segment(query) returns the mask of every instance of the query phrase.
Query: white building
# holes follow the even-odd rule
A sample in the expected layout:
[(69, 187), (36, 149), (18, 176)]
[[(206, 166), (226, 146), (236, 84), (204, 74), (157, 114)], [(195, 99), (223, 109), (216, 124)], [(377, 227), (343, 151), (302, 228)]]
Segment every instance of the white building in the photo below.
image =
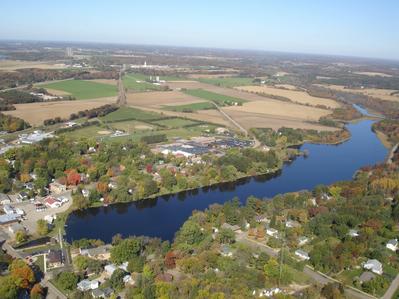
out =
[(97, 289), (98, 288), (100, 283), (99, 282), (98, 280), (88, 280), (87, 279), (80, 281), (77, 285), (77, 289), (83, 292), (85, 291)]
[(363, 265), (364, 269), (366, 269), (371, 271), (374, 273), (381, 275), (383, 274), (383, 267), (381, 263), (378, 260), (374, 259), (370, 259)]
[(306, 251), (299, 249), (298, 248), (295, 252), (295, 254), (299, 259), (304, 260), (308, 260), (310, 259), (309, 255)]
[(398, 240), (396, 239), (392, 239), (388, 241), (386, 245), (386, 248), (390, 249), (390, 250), (395, 252), (397, 251), (399, 247)]
[(273, 237), (277, 238), (278, 236), (278, 230), (277, 230), (273, 228), (267, 228), (266, 230), (266, 234), (272, 237)]

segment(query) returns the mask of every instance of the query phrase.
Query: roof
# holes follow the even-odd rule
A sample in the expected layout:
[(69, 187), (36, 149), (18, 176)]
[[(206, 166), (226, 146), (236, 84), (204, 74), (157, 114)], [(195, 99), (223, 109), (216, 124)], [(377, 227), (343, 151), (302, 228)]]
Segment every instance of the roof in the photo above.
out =
[(12, 222), (18, 221), (20, 217), (20, 215), (16, 214), (3, 214), (5, 215), (0, 215), (0, 224), (6, 224)]
[(55, 203), (59, 203), (59, 201), (54, 198), (55, 197), (49, 196), (47, 197), (46, 197), (44, 201), (45, 201), (46, 204), (53, 205)]
[(398, 240), (396, 239), (392, 239), (388, 241), (387, 244), (387, 245), (398, 246)]
[(57, 263), (62, 262), (62, 254), (61, 250), (50, 250), (48, 254), (47, 259), (48, 259), (50, 263)]
[(295, 252), (295, 254), (305, 256), (309, 257), (307, 256), (309, 256), (307, 252), (301, 249), (297, 249)]
[(102, 245), (97, 247), (80, 250), (82, 254), (86, 254), (90, 256), (96, 256), (102, 254), (108, 253), (110, 250), (112, 246), (110, 245)]
[(363, 282), (367, 282), (375, 278), (377, 276), (373, 273), (368, 271), (364, 272), (363, 272), (359, 278), (360, 281)]

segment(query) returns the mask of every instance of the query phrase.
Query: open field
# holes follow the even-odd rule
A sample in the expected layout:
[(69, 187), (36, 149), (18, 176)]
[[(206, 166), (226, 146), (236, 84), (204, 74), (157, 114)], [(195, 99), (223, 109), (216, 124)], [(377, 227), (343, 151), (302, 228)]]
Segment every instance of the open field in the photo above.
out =
[(200, 103), (196, 103), (181, 105), (174, 105), (176, 106), (168, 105), (163, 107), (164, 110), (174, 111), (181, 112), (194, 112), (200, 110), (216, 109), (215, 108), (215, 107), (212, 103), (208, 102), (198, 102)]
[(105, 84), (114, 85), (116, 86), (117, 84), (117, 80), (111, 79), (94, 79), (89, 81), (94, 82)]
[(178, 91), (167, 91), (161, 92), (157, 92), (135, 93), (127, 93), (127, 101), (128, 105), (148, 107), (161, 108), (166, 105), (171, 106), (185, 105), (188, 104), (203, 102), (203, 100), (197, 98), (183, 93)]
[(188, 119), (178, 118), (171, 118), (167, 119), (155, 121), (152, 123), (156, 124), (170, 128), (179, 128), (184, 127), (189, 125), (193, 125), (197, 123), (197, 122)]
[(315, 85), (320, 86), (334, 90), (346, 92), (356, 93), (378, 98), (383, 100), (392, 101), (399, 101), (399, 91), (397, 90), (388, 89), (366, 88), (363, 89), (347, 88), (345, 86), (339, 85), (317, 84)]
[(117, 87), (109, 84), (105, 84), (86, 80), (67, 80), (63, 81), (41, 85), (39, 86), (43, 88), (48, 88), (52, 90), (58, 90), (69, 93), (77, 99), (82, 100), (109, 97), (117, 95)]
[(128, 121), (123, 121), (111, 123), (109, 125), (113, 128), (117, 130), (122, 130), (126, 132), (142, 131), (151, 130), (157, 128), (157, 126), (150, 125), (150, 124), (138, 121), (132, 120), (126, 120)]
[(240, 98), (228, 96), (221, 94), (202, 89), (189, 89), (184, 91), (185, 95), (186, 94), (213, 102), (220, 106), (233, 105), (236, 103), (238, 104), (242, 104), (247, 101), (245, 100)]
[(391, 77), (393, 76), (385, 73), (377, 72), (352, 72), (356, 74), (369, 76), (374, 77), (378, 76), (383, 77)]
[(131, 74), (132, 73), (128, 74), (123, 77), (123, 81), (124, 87), (130, 90), (138, 92), (159, 90), (162, 88), (158, 85), (155, 85), (151, 83), (145, 81), (150, 77), (142, 74), (135, 74), (137, 73)]
[(68, 101), (46, 102), (41, 102), (25, 104), (15, 104), (16, 110), (10, 111), (4, 111), (3, 113), (15, 116), (23, 119), (28, 122), (32, 125), (42, 125), (44, 120), (57, 117), (65, 118), (69, 118), (70, 114), (80, 111), (97, 107), (107, 104), (115, 103), (115, 97), (107, 98), (80, 101)]
[(243, 77), (217, 77), (215, 78), (199, 78), (199, 81), (204, 83), (211, 84), (224, 87), (232, 87), (245, 85), (249, 85), (253, 84), (253, 79), (255, 78)]
[(158, 113), (147, 111), (145, 111), (130, 107), (122, 107), (117, 110), (101, 118), (104, 122), (116, 122), (130, 120), (139, 120), (146, 121), (150, 120), (159, 119), (163, 117)]
[(275, 84), (274, 86), (278, 88), (293, 90), (299, 90), (299, 88), (293, 85), (287, 84)]
[(62, 69), (67, 68), (65, 64), (61, 63), (30, 61), (8, 60), (0, 60), (0, 70), (7, 71), (13, 71), (18, 69), (29, 68), (51, 69)]
[(314, 106), (323, 105), (330, 108), (336, 108), (340, 107), (339, 103), (331, 99), (321, 98), (310, 96), (307, 92), (303, 91), (291, 90), (279, 88), (268, 86), (241, 86), (236, 88), (243, 91), (259, 93), (267, 95), (270, 95), (287, 98), (293, 102), (303, 104)]

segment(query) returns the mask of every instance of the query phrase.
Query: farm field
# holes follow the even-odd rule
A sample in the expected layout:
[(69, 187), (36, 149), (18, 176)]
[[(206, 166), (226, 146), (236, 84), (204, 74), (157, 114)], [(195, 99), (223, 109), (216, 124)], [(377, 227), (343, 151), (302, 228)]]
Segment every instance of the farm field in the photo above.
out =
[(145, 81), (150, 77), (142, 74), (138, 74), (134, 73), (135, 74), (128, 74), (123, 77), (123, 81), (124, 87), (131, 91), (140, 92), (148, 91), (161, 90), (161, 88), (159, 85), (155, 85), (151, 83)]
[(146, 111), (130, 107), (121, 107), (116, 111), (112, 112), (109, 114), (101, 118), (102, 121), (107, 122), (117, 122), (129, 120), (147, 121), (162, 118), (162, 115), (159, 114), (154, 112)]
[(41, 85), (40, 87), (53, 90), (59, 90), (67, 93), (75, 97), (76, 99), (81, 100), (100, 98), (115, 96), (117, 95), (117, 87), (109, 84), (105, 84), (86, 80), (67, 80), (63, 81)]
[(7, 60), (0, 60), (0, 70), (9, 71), (11, 71), (19, 69), (30, 68), (51, 69), (65, 69), (66, 65), (62, 63), (54, 63), (50, 61), (47, 62), (31, 61)]
[(181, 112), (194, 112), (200, 110), (216, 109), (214, 105), (212, 103), (206, 102), (198, 102), (200, 103), (196, 103), (181, 105), (175, 105), (177, 106), (168, 105), (163, 107), (164, 110), (174, 111)]
[(119, 81), (112, 79), (94, 79), (89, 81), (94, 82), (105, 84), (113, 85), (117, 86), (117, 82)]
[(170, 128), (178, 128), (196, 124), (197, 122), (188, 119), (178, 118), (169, 118), (167, 119), (155, 121), (152, 123), (156, 124)]
[(323, 105), (329, 108), (336, 108), (340, 107), (339, 103), (333, 100), (325, 98), (320, 98), (309, 95), (307, 92), (303, 91), (291, 90), (279, 88), (268, 86), (240, 86), (235, 88), (242, 91), (258, 93), (268, 95), (270, 95), (287, 98), (288, 99), (295, 103), (305, 104), (306, 105), (319, 106)]
[(57, 117), (68, 118), (73, 113), (84, 110), (99, 107), (106, 104), (111, 104), (115, 102), (115, 97), (107, 98), (89, 100), (81, 101), (68, 101), (46, 102), (42, 102), (23, 104), (15, 104), (16, 110), (8, 111), (4, 111), (3, 113), (21, 118), (35, 126), (42, 125), (44, 120)]
[(182, 92), (186, 93), (186, 94), (213, 102), (220, 106), (226, 106), (234, 105), (235, 103), (239, 104), (243, 104), (246, 100), (240, 98), (227, 96), (222, 94), (220, 94), (206, 90), (202, 89), (189, 89)]
[(327, 88), (334, 90), (346, 92), (362, 94), (368, 96), (375, 97), (383, 100), (392, 101), (398, 101), (399, 103), (399, 90), (386, 89), (368, 88), (360, 89), (350, 88), (340, 85), (318, 84), (315, 85)]
[(166, 105), (175, 106), (196, 103), (203, 102), (203, 100), (193, 96), (188, 95), (178, 91), (168, 91), (160, 92), (152, 91), (154, 92), (138, 93), (127, 93), (127, 101), (128, 105), (146, 107), (158, 108), (162, 108)]
[(198, 80), (203, 83), (216, 85), (218, 86), (231, 88), (232, 87), (246, 85), (252, 85), (253, 83), (254, 78), (244, 77), (218, 77), (216, 78), (199, 78)]

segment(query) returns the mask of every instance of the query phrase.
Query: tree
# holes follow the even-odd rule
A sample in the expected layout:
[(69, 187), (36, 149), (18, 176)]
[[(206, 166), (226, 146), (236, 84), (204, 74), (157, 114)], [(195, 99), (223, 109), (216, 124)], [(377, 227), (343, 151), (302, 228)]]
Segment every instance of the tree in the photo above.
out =
[(21, 243), (25, 242), (28, 238), (28, 236), (26, 232), (21, 230), (19, 231), (17, 231), (15, 235), (15, 239), (17, 243)]
[(131, 273), (136, 272), (142, 272), (144, 264), (144, 258), (140, 256), (136, 256), (129, 259), (128, 264), (127, 270)]
[(113, 289), (118, 290), (116, 291), (122, 290), (124, 286), (124, 282), (123, 279), (126, 274), (122, 269), (116, 269), (113, 273), (110, 278), (110, 283)]
[(17, 298), (18, 290), (18, 289), (17, 285), (16, 285), (13, 277), (9, 275), (5, 276), (0, 276), (0, 298), (5, 299), (13, 299)]
[(333, 283), (329, 283), (323, 287), (321, 291), (321, 295), (322, 295), (327, 299), (337, 299), (346, 298), (344, 294), (344, 290), (342, 285), (341, 284)]
[(192, 245), (198, 243), (203, 240), (203, 234), (199, 225), (191, 220), (187, 220), (183, 225), (178, 233), (178, 239), (179, 239), (178, 243), (186, 243), (190, 245)]
[(81, 177), (79, 173), (74, 169), (71, 169), (64, 172), (67, 174), (67, 183), (68, 185), (72, 185), (76, 186), (80, 183), (81, 179)]
[(37, 231), (39, 235), (43, 236), (48, 234), (49, 230), (47, 221), (44, 220), (44, 219), (41, 219), (37, 220)]
[(61, 272), (57, 277), (57, 282), (60, 286), (62, 288), (65, 290), (71, 290), (71, 291), (75, 289), (76, 285), (78, 282), (78, 276), (75, 274), (71, 272)]
[(221, 228), (218, 234), (218, 239), (220, 243), (229, 244), (234, 243), (235, 239), (235, 235), (233, 231), (230, 229)]
[(169, 251), (165, 256), (165, 260), (164, 261), (165, 265), (167, 268), (172, 269), (176, 267), (176, 255), (173, 251)]
[(10, 272), (11, 276), (14, 280), (14, 282), (18, 287), (23, 288), (29, 288), (30, 285), (34, 282), (35, 282), (35, 277), (33, 272), (31, 268), (24, 261), (20, 259), (15, 259), (9, 267)]
[(126, 261), (130, 260), (131, 258), (135, 257), (140, 253), (141, 249), (141, 243), (139, 239), (135, 238), (129, 238), (122, 241), (111, 249), (111, 261), (116, 264), (121, 264)]
[(44, 298), (44, 292), (40, 284), (36, 283), (31, 290), (30, 294), (30, 298), (33, 299), (40, 299)]

